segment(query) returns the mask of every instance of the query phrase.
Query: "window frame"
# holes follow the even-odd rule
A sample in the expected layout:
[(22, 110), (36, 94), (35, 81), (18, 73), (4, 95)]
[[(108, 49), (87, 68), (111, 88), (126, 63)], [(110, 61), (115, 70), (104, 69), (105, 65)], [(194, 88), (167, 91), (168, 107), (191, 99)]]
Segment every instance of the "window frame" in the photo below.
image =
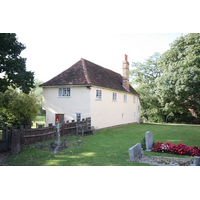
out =
[[(100, 89), (96, 89), (96, 98), (94, 99), (98, 100), (102, 100), (102, 90)], [(99, 94), (100, 94), (100, 95), (99, 96)]]
[(136, 98), (134, 94), (133, 99), (133, 103), (136, 103)]
[(112, 101), (117, 101), (117, 92), (113, 92), (112, 97)]
[(71, 87), (59, 87), (58, 90), (58, 97), (60, 98), (64, 98), (62, 97), (67, 98), (71, 97)]
[(127, 94), (124, 94), (123, 98), (123, 102), (127, 102)]
[(82, 121), (82, 113), (78, 112), (76, 114), (76, 123), (78, 120), (77, 116), (80, 115), (80, 121)]

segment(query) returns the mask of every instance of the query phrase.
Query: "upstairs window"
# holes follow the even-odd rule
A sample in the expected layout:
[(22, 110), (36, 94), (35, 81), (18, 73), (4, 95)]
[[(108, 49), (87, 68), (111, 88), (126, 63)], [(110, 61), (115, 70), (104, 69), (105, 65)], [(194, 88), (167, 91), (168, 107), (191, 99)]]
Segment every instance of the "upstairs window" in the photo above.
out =
[(67, 88), (59, 88), (58, 91), (58, 97), (71, 97), (71, 88), (69, 87), (65, 87)]
[(98, 90), (97, 88), (96, 93), (96, 99), (101, 100), (102, 100), (102, 90)]
[(133, 103), (135, 103), (135, 96), (133, 96)]
[(124, 94), (124, 102), (127, 102), (127, 94)]
[(117, 101), (117, 93), (115, 92), (113, 92), (113, 96), (112, 100), (115, 101)]

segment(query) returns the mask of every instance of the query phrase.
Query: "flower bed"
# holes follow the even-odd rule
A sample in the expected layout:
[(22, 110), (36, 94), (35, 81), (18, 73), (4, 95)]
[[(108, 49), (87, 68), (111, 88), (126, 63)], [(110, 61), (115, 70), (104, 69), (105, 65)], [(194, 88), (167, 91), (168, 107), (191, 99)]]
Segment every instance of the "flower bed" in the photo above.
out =
[(171, 142), (165, 142), (167, 143), (160, 142), (162, 143), (156, 142), (158, 143), (155, 143), (152, 149), (152, 151), (157, 152), (162, 152), (162, 153), (164, 152), (172, 154), (184, 155), (195, 156), (200, 156), (200, 149), (196, 146), (190, 147), (182, 143), (178, 143), (178, 145), (170, 143)]

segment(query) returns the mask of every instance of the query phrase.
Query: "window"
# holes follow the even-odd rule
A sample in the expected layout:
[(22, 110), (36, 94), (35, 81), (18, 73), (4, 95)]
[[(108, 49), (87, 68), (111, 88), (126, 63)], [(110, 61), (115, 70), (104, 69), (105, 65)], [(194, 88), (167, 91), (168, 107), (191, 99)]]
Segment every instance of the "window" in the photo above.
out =
[(124, 102), (127, 102), (127, 94), (124, 94)]
[(112, 100), (115, 101), (117, 101), (117, 93), (115, 92), (113, 92), (113, 96)]
[(76, 121), (81, 120), (79, 121), (83, 120), (81, 118), (81, 113), (76, 113)]
[(133, 96), (133, 101), (135, 104), (135, 96)]
[(96, 93), (96, 99), (102, 100), (102, 90), (98, 90), (97, 88)]
[(67, 88), (59, 88), (58, 91), (58, 96), (61, 97), (71, 97), (71, 88), (69, 87), (65, 87)]

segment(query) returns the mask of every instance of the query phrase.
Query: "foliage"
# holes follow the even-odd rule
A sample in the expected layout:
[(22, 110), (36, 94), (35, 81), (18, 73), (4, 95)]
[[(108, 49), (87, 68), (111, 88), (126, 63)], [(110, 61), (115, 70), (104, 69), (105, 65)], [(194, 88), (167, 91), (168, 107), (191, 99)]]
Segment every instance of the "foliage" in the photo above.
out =
[(43, 89), (40, 87), (38, 86), (43, 83), (43, 82), (37, 79), (35, 79), (34, 82), (35, 84), (33, 89), (31, 89), (30, 94), (32, 94), (36, 96), (37, 100), (38, 103), (40, 107), (39, 111), (40, 113), (38, 114), (46, 114), (45, 110), (42, 109), (42, 103), (43, 93)]
[(157, 78), (155, 82), (157, 86), (156, 89), (156, 95), (161, 106), (163, 106), (163, 110), (168, 114), (173, 113), (174, 118), (178, 118), (183, 117), (183, 121), (191, 115), (188, 109), (193, 109), (196, 114), (200, 114), (200, 78), (199, 80), (200, 74), (200, 33), (191, 33), (181, 37), (172, 43), (169, 50), (163, 54), (159, 61), (161, 68), (163, 72), (162, 76)]
[(10, 127), (14, 126), (25, 125), (31, 124), (32, 122), (35, 118), (39, 108), (39, 106), (37, 103), (36, 97), (33, 95), (29, 95), (22, 92), (19, 93), (15, 91), (9, 90), (7, 90), (3, 95), (1, 92), (0, 101), (0, 113), (1, 119), (0, 117), (1, 122), (1, 126), (6, 126)]
[(34, 74), (34, 73), (30, 71), (26, 71), (26, 59), (21, 57), (20, 55), (21, 51), (25, 49), (25, 46), (21, 43), (17, 41), (16, 34), (14, 33), (0, 33), (0, 75), (2, 72), (3, 78), (0, 78), (0, 92), (4, 92), (9, 88), (7, 87), (12, 86), (16, 88), (20, 88), (23, 92), (28, 94), (30, 90), (30, 88), (33, 88), (34, 80), (33, 82)]
[(141, 107), (141, 117), (148, 120), (153, 121), (163, 121), (162, 116), (163, 115), (157, 97), (155, 97), (155, 89), (156, 87), (155, 80), (162, 75), (162, 72), (159, 65), (159, 59), (161, 55), (159, 53), (155, 53), (155, 54), (146, 59), (144, 63), (132, 63), (133, 70), (130, 70), (130, 74), (133, 80), (132, 79), (132, 84), (134, 84), (139, 85), (135, 88), (140, 95)]
[(178, 143), (178, 145), (173, 144), (169, 142), (166, 142), (165, 145), (162, 141), (161, 143), (157, 142), (153, 147), (152, 150), (156, 152), (168, 153), (173, 154), (184, 155), (195, 156), (199, 156), (200, 154), (200, 149), (196, 146), (190, 147), (182, 143)]
[(197, 116), (200, 114), (200, 43), (200, 33), (192, 33), (181, 37), (176, 40), (170, 45), (170, 49), (161, 55), (157, 53), (147, 59), (143, 64), (139, 63), (133, 63), (132, 66), (136, 69), (129, 71), (133, 79), (133, 84), (137, 84), (139, 85), (136, 89), (140, 95), (142, 115), (143, 119), (146, 119), (150, 121), (159, 122), (165, 121), (167, 122), (191, 123), (196, 119), (192, 115), (189, 109), (193, 110)]
[(146, 141), (144, 136), (143, 139), (141, 141), (141, 146), (144, 151), (146, 150)]

